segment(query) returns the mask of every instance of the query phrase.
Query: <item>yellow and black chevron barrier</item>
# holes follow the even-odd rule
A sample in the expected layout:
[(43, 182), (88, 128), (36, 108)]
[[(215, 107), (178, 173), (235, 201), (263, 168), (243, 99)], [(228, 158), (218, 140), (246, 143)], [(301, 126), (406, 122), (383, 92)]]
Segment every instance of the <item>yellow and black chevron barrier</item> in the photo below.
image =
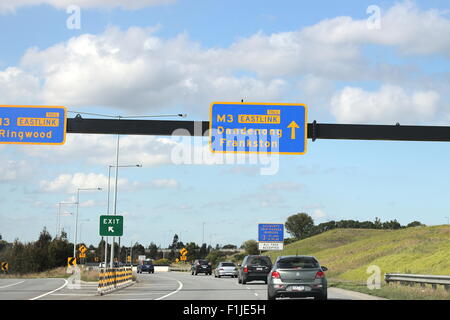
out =
[(124, 267), (122, 268), (104, 268), (100, 270), (99, 276), (98, 291), (101, 295), (108, 292), (118, 288), (126, 286), (132, 283), (132, 267)]

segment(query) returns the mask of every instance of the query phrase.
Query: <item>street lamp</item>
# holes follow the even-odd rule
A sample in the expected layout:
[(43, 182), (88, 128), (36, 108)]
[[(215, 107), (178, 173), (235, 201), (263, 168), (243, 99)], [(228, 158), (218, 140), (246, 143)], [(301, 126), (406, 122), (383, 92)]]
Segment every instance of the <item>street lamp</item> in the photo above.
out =
[[(116, 202), (117, 192), (117, 180), (118, 168), (121, 167), (133, 167), (142, 168), (142, 164), (137, 164), (135, 165), (109, 165), (108, 168), (108, 182), (107, 209), (107, 213), (109, 216), (110, 200), (110, 184), (111, 168), (115, 167), (116, 169), (116, 179), (115, 196), (115, 200), (114, 215), (116, 215), (116, 206), (117, 200)], [(105, 244), (105, 267), (107, 263), (107, 253), (108, 237), (106, 237)], [(114, 247), (114, 236), (113, 239), (111, 251), (111, 269), (113, 266), (113, 259), (114, 253), (113, 255)], [(119, 250), (120, 248), (120, 236), (119, 238)], [(118, 150), (117, 148), (117, 152), (118, 154)]]
[[(68, 212), (67, 211), (60, 214), (60, 220), (61, 222), (61, 217), (67, 216), (71, 216), (74, 214), (70, 212)], [(60, 228), (60, 232), (59, 237), (61, 240), (61, 235), (64, 230), (64, 227), (61, 231), (61, 226)], [(69, 235), (67, 232), (66, 234), (66, 239), (70, 238), (69, 237)], [(70, 231), (70, 226), (69, 229)]]
[[(116, 215), (117, 211), (117, 196), (118, 188), (117, 190), (118, 179), (119, 157), (120, 137), (120, 133), (118, 133), (117, 136), (116, 156), (115, 175), (115, 187), (114, 208), (114, 215)], [(153, 115), (131, 116), (117, 116), (116, 118), (120, 121), (121, 119), (130, 118), (140, 118), (161, 117), (182, 117), (184, 118), (188, 115), (184, 114), (173, 114), (169, 115)], [(111, 252), (111, 256), (110, 267), (113, 268), (114, 252), (114, 247), (115, 237), (113, 237), (112, 241)]]
[(76, 252), (77, 238), (78, 228), (77, 230), (78, 225), (78, 221), (79, 205), (79, 192), (82, 191), (90, 191), (92, 190), (99, 191), (103, 189), (99, 187), (95, 188), (77, 188), (77, 200), (76, 202), (77, 206), (75, 224), (75, 230), (73, 254), (74, 259), (76, 256)]
[(79, 236), (79, 240), (81, 244), (82, 242), (82, 236), (81, 238), (82, 232), (82, 228), (83, 222), (88, 222), (91, 220), (87, 219), (82, 219), (84, 220), (80, 220), (80, 225)]
[(57, 227), (56, 236), (60, 235), (61, 231), (61, 224), (60, 220), (61, 212), (61, 205), (72, 205), (77, 203), (75, 202), (59, 202), (58, 205), (57, 222)]

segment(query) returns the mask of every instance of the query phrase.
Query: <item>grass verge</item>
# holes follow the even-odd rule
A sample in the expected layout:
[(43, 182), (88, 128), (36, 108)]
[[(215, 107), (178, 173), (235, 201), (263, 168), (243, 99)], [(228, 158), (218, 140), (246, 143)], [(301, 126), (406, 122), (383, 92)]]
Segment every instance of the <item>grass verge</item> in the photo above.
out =
[(329, 287), (334, 287), (358, 292), (384, 298), (391, 300), (450, 300), (450, 291), (446, 291), (442, 286), (438, 286), (436, 290), (430, 286), (420, 287), (418, 284), (414, 286), (406, 286), (398, 284), (388, 284), (384, 282), (381, 283), (381, 288), (372, 290), (367, 287), (366, 283), (360, 282), (337, 280), (339, 279), (328, 279)]

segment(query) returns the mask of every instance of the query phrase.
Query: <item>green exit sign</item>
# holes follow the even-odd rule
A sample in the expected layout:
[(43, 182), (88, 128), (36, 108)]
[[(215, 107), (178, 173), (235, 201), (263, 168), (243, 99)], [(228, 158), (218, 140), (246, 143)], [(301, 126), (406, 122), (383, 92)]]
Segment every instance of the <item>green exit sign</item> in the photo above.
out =
[(115, 215), (103, 215), (101, 216), (100, 217), (100, 236), (122, 236), (123, 234), (123, 216)]

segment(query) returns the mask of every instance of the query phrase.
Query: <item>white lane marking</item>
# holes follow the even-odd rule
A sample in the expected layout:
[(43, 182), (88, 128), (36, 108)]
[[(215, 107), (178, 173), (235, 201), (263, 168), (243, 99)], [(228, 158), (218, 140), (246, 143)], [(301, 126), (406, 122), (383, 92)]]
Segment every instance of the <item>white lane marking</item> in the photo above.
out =
[(61, 294), (55, 293), (51, 295), (54, 296), (95, 296), (95, 294), (80, 294), (82, 293), (78, 294)]
[(175, 280), (178, 282), (179, 286), (176, 290), (168, 294), (163, 296), (156, 299), (153, 300), (161, 300), (174, 294), (175, 294), (180, 291), (183, 287), (183, 283), (178, 280)]
[(3, 288), (11, 287), (12, 286), (25, 282), (25, 280), (22, 281), (8, 285), (2, 286), (1, 285), (0, 289)]
[(29, 299), (31, 300), (36, 300), (42, 297), (46, 296), (55, 292), (65, 287), (68, 283), (69, 282), (65, 279), (62, 279), (65, 281), (64, 285), (63, 285), (60, 287), (56, 289), (41, 295), (34, 298)]

